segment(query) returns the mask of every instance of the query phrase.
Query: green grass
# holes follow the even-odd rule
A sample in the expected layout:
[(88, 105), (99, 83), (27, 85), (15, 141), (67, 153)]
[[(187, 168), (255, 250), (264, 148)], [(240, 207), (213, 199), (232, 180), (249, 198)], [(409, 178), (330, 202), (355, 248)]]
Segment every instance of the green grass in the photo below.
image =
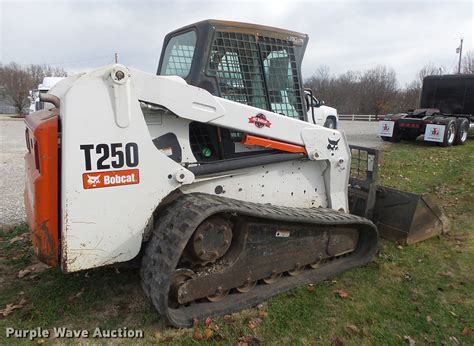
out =
[[(443, 148), (426, 145), (422, 143), (398, 144), (383, 152), (380, 164), (381, 181), (385, 185), (419, 193), (426, 192), (431, 193), (453, 222), (452, 233), (406, 247), (382, 240), (374, 260), (365, 267), (350, 271), (311, 287), (305, 286), (280, 295), (265, 303), (262, 309), (249, 309), (232, 315), (233, 320), (215, 319), (212, 324), (213, 336), (199, 342), (233, 344), (239, 341), (251, 343), (259, 340), (266, 344), (315, 344), (330, 345), (338, 340), (347, 345), (374, 344), (401, 344), (408, 336), (418, 344), (459, 342), (463, 344), (473, 344), (474, 316), (474, 179), (474, 141), (470, 140), (464, 146)], [(202, 323), (191, 330), (166, 328), (141, 291), (139, 276), (137, 270), (106, 268), (65, 276), (57, 269), (49, 270), (32, 279), (27, 276), (21, 279), (16, 277), (18, 271), (34, 261), (28, 237), (12, 243), (10, 239), (27, 232), (26, 225), (21, 225), (0, 235), (0, 309), (11, 303), (18, 303), (24, 296), (27, 300), (26, 305), (0, 320), (0, 344), (6, 342), (4, 330), (8, 327), (27, 329), (37, 327), (51, 328), (65, 326), (76, 329), (113, 328), (143, 329), (145, 334), (144, 343), (161, 342), (176, 344), (197, 344), (192, 337), (194, 331), (205, 332)], [(352, 296), (346, 300), (336, 296), (334, 290), (344, 290)], [(250, 328), (248, 321), (261, 317), (262, 323), (254, 329)], [(46, 339), (46, 343), (54, 343), (57, 339)], [(134, 340), (113, 340), (126, 343)]]

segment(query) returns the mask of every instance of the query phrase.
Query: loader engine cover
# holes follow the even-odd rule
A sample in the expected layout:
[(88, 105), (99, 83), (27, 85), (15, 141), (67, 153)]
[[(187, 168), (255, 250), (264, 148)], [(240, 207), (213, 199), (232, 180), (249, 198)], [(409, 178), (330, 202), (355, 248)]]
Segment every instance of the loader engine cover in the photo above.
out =
[(25, 122), (26, 126), (25, 132), (27, 151), (25, 155), (25, 168), (26, 172), (24, 198), (27, 221), (30, 229), (33, 248), (36, 256), (42, 261), (52, 266), (57, 266), (59, 259), (58, 200), (58, 110), (44, 110), (27, 115)]

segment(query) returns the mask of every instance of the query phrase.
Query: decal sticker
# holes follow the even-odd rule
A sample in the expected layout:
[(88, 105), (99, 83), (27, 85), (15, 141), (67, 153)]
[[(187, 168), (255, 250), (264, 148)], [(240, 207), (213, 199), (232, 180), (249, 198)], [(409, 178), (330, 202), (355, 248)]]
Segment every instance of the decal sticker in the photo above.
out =
[(99, 170), (119, 169), (125, 167), (131, 168), (139, 166), (139, 156), (138, 145), (133, 142), (124, 144), (122, 143), (113, 143), (109, 144), (101, 143), (96, 145), (92, 144), (86, 144), (80, 145), (80, 150), (82, 150), (84, 154), (85, 171)]
[(443, 142), (445, 131), (445, 126), (443, 125), (427, 124), (426, 127), (424, 135), (424, 140), (426, 141), (439, 142)]
[(132, 169), (130, 170), (113, 171), (101, 172), (83, 173), (83, 185), (84, 189), (90, 189), (126, 185), (139, 184), (139, 169)]
[(340, 140), (340, 138), (336, 140), (332, 140), (328, 138), (328, 144), (327, 149), (333, 151), (339, 150), (338, 149), (338, 144)]
[(379, 121), (378, 126), (378, 131), (380, 136), (389, 137), (393, 137), (394, 123), (393, 121)]
[(258, 114), (249, 118), (248, 121), (249, 123), (253, 123), (257, 128), (261, 128), (266, 127), (270, 128), (271, 126), (271, 122), (268, 120), (267, 119), (265, 115), (261, 113), (258, 113)]

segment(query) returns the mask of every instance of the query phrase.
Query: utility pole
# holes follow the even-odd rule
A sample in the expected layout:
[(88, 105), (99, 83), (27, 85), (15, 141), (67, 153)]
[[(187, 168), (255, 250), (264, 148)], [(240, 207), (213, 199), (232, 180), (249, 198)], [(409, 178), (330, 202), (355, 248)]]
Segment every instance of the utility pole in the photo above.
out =
[(463, 38), (461, 38), (460, 41), (460, 45), (456, 50), (457, 53), (459, 53), (458, 72), (459, 75), (461, 72), (461, 66), (462, 54)]

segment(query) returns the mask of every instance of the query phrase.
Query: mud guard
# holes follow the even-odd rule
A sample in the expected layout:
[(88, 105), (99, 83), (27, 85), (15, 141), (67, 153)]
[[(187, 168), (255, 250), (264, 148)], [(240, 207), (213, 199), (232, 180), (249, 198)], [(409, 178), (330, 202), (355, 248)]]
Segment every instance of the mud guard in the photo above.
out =
[(350, 146), (351, 152), (351, 170), (349, 190), (349, 205), (351, 213), (372, 220), (377, 227), (381, 237), (396, 241), (405, 244), (412, 244), (427, 239), (431, 237), (449, 232), (450, 226), (449, 220), (428, 194), (417, 194), (377, 185), (378, 165), (378, 150), (370, 148), (355, 146)]

